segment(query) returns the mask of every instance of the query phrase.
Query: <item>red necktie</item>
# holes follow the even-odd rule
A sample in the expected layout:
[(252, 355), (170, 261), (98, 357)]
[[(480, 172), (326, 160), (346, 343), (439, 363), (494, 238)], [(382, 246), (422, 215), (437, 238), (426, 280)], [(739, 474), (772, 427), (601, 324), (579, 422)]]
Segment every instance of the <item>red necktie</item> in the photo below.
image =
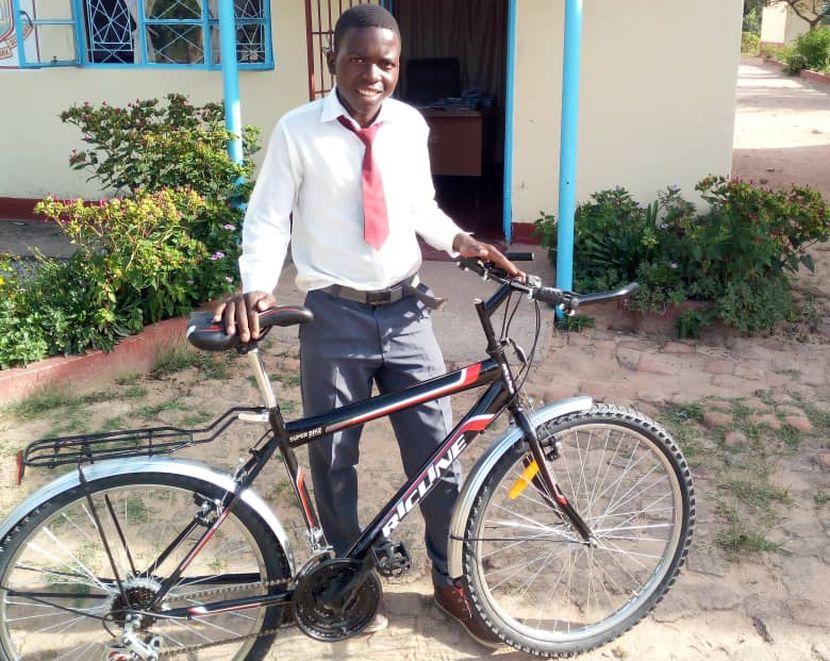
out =
[(355, 133), (365, 146), (365, 151), (362, 166), (362, 181), (364, 208), (364, 240), (377, 250), (383, 245), (389, 233), (387, 209), (381, 175), (376, 163), (373, 158), (372, 145), (378, 131), (382, 123), (376, 123), (366, 128), (356, 128), (345, 116), (341, 116), (337, 119), (343, 126)]

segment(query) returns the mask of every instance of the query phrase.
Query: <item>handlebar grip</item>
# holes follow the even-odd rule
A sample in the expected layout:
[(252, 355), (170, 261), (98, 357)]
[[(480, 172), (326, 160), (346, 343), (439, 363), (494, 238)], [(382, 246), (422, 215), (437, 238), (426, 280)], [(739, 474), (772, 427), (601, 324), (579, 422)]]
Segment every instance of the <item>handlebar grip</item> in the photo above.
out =
[(543, 302), (555, 307), (562, 303), (563, 299), (563, 293), (561, 290), (549, 287), (541, 287), (536, 290), (534, 297), (539, 301)]
[(504, 253), (506, 258), (513, 262), (532, 262), (536, 259), (532, 252), (514, 252), (510, 251)]
[(612, 292), (606, 292), (597, 294), (583, 295), (580, 296), (580, 304), (588, 304), (614, 300), (622, 298), (626, 298), (632, 296), (640, 291), (640, 286), (637, 282), (632, 282)]

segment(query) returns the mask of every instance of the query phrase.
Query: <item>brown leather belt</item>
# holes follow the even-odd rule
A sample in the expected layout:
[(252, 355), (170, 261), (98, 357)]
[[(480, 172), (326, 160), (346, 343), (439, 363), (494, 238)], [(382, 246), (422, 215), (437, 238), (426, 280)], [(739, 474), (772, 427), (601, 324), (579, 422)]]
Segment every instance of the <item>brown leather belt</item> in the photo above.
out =
[(388, 288), (371, 291), (359, 290), (340, 285), (332, 285), (321, 290), (335, 296), (371, 306), (379, 306), (394, 303), (410, 296), (415, 297), (431, 309), (438, 309), (445, 303), (444, 299), (438, 298), (421, 291), (417, 287), (420, 282), (418, 274), (416, 274)]

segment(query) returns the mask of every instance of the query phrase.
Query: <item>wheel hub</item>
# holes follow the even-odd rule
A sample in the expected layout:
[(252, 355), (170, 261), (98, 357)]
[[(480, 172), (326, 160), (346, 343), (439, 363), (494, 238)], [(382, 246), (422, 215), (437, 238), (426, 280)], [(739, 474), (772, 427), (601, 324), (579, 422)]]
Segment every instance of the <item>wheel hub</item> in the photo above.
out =
[[(123, 582), (124, 594), (116, 594), (113, 599), (110, 611), (113, 622), (121, 627), (125, 626), (128, 613), (136, 611), (159, 611), (160, 605), (153, 606), (153, 602), (162, 585), (154, 578), (134, 577)], [(136, 628), (145, 629), (152, 625), (156, 619), (148, 615), (141, 615)]]

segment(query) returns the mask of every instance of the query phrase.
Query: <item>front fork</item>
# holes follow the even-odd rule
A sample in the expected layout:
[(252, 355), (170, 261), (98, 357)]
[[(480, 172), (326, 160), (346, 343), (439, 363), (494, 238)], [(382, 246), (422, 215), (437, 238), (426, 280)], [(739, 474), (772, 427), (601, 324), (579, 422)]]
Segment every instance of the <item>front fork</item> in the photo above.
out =
[[(593, 545), (595, 539), (590, 528), (573, 506), (554, 479), (548, 467), (545, 456), (537, 435), (527, 415), (518, 405), (512, 412), (515, 420), (522, 430), (530, 448), (531, 455), (538, 468), (539, 476), (533, 480), (541, 478), (545, 499), (560, 511), (586, 543)], [(554, 458), (558, 458), (558, 448), (554, 445), (553, 450)]]

